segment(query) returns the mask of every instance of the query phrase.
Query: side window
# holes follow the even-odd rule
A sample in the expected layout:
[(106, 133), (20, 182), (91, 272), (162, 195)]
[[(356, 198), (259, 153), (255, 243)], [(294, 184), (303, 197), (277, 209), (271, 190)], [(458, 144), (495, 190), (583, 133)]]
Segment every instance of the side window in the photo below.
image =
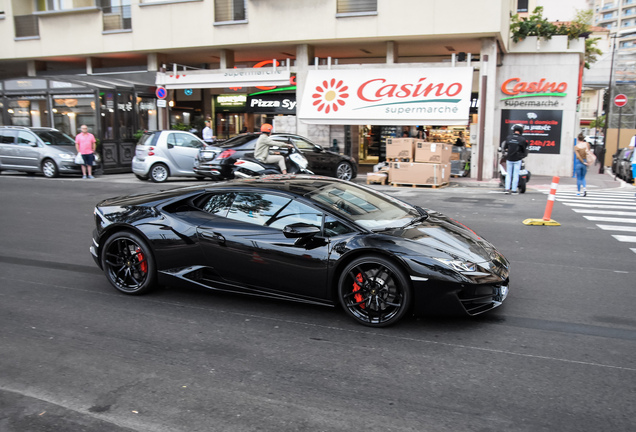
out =
[(265, 226), (271, 218), (284, 208), (292, 200), (277, 195), (261, 193), (239, 193), (235, 199), (227, 217), (231, 219), (258, 225)]
[(178, 146), (176, 138), (177, 134), (175, 133), (170, 133), (167, 138), (167, 144), (169, 145)]
[(24, 131), (18, 131), (18, 136), (17, 143), (20, 145), (26, 145), (37, 144), (37, 140), (35, 136), (32, 133)]
[(266, 223), (265, 225), (282, 230), (287, 225), (298, 223), (306, 223), (321, 228), (323, 213), (302, 203), (292, 200), (275, 214)]
[(225, 217), (227, 214), (234, 199), (236, 195), (235, 193), (223, 193), (219, 194), (215, 194), (210, 196), (206, 196), (205, 198), (195, 205), (200, 208), (205, 212), (219, 216)]
[(324, 231), (325, 235), (329, 237), (334, 236), (345, 234), (353, 232), (348, 226), (339, 221), (335, 218), (329, 215), (325, 218), (325, 222)]
[(13, 144), (14, 142), (14, 135), (12, 131), (10, 130), (0, 130), (0, 144)]
[(307, 141), (297, 138), (291, 138), (292, 142), (296, 145), (297, 148), (301, 150), (312, 151), (316, 148), (315, 145)]
[(174, 145), (177, 146), (189, 148), (201, 148), (202, 144), (197, 138), (191, 135), (183, 133), (173, 133), (171, 137), (172, 137), (174, 141)]

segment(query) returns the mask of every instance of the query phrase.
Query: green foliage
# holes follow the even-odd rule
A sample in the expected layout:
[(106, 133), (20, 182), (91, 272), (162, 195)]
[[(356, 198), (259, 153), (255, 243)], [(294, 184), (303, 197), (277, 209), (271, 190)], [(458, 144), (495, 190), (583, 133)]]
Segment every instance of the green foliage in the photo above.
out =
[(554, 35), (564, 35), (568, 37), (568, 40), (575, 40), (581, 37), (586, 38), (585, 45), (585, 67), (589, 69), (590, 65), (597, 61), (597, 56), (603, 52), (595, 46), (600, 38), (588, 38), (590, 31), (590, 24), (594, 15), (592, 10), (581, 10), (577, 11), (575, 18), (572, 22), (553, 24), (543, 17), (543, 7), (536, 7), (531, 15), (526, 18), (520, 18), (518, 14), (512, 16), (510, 28), (513, 41), (516, 43), (523, 40), (529, 36), (535, 36), (549, 39)]
[(602, 129), (605, 127), (606, 115), (601, 115), (603, 116), (598, 117), (598, 122), (597, 119), (595, 119), (590, 122), (590, 126), (591, 128)]
[(187, 125), (183, 123), (176, 123), (171, 126), (171, 129), (176, 130), (186, 131), (190, 130), (190, 126)]
[(138, 130), (133, 134), (133, 138), (137, 141), (143, 136), (144, 132), (144, 130), (140, 130), (142, 129)]

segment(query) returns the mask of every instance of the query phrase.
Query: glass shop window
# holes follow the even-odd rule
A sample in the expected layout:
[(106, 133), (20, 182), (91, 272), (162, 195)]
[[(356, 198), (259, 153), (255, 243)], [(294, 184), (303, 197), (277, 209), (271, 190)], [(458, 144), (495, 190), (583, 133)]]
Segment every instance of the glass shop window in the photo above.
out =
[(89, 132), (95, 134), (97, 129), (96, 126), (95, 101), (93, 95), (53, 95), (53, 111), (54, 127), (72, 137), (75, 137), (80, 131), (80, 127), (84, 124), (88, 126)]

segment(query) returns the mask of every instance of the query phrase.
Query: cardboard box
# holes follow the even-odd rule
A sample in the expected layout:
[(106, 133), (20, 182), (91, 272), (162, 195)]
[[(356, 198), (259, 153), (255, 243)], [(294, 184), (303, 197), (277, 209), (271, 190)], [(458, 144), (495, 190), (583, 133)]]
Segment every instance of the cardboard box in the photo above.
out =
[(414, 152), (415, 138), (386, 138), (386, 159), (407, 159), (412, 161), (414, 156)]
[(389, 179), (390, 183), (421, 185), (431, 185), (435, 186), (444, 184), (449, 182), (450, 176), (450, 168), (449, 164), (420, 163), (414, 162), (391, 162), (389, 170)]
[(414, 160), (415, 162), (430, 163), (439, 163), (446, 164), (451, 161), (452, 145), (444, 143), (436, 143), (420, 141), (417, 141), (415, 145), (415, 151)]
[(388, 172), (384, 171), (380, 172), (372, 173), (367, 173), (367, 178), (366, 182), (367, 184), (374, 183), (386, 184), (388, 179)]

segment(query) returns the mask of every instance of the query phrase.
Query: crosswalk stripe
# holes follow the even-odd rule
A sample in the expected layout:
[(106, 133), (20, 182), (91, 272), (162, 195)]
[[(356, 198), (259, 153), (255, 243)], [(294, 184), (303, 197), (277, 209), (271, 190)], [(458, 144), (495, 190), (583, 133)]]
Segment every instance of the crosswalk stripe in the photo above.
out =
[(636, 227), (625, 226), (615, 225), (605, 225), (597, 224), (598, 227), (603, 230), (619, 231), (626, 232), (632, 232), (636, 233)]
[[(593, 204), (575, 203), (571, 203), (567, 202), (569, 203), (563, 203), (564, 205), (574, 207), (596, 208), (603, 209), (631, 209), (632, 207), (627, 207), (624, 205), (611, 205)], [(633, 207), (633, 209), (636, 210), (636, 207)]]
[(616, 235), (612, 235), (612, 237), (616, 238), (618, 241), (623, 242), (636, 242), (636, 236), (630, 236)]
[(626, 223), (632, 223), (636, 224), (636, 219), (624, 218), (605, 217), (595, 216), (584, 216), (584, 218), (591, 221), (602, 222)]
[(574, 198), (570, 199), (557, 196), (557, 201), (565, 203), (595, 204), (599, 204), (610, 205), (612, 204), (623, 205), (630, 207), (636, 207), (636, 201), (633, 200), (629, 201), (604, 200), (590, 200), (586, 198)]
[(636, 216), (636, 212), (632, 212), (612, 211), (599, 210), (587, 209), (572, 209), (574, 212), (579, 213), (586, 213), (599, 214), (618, 216)]

